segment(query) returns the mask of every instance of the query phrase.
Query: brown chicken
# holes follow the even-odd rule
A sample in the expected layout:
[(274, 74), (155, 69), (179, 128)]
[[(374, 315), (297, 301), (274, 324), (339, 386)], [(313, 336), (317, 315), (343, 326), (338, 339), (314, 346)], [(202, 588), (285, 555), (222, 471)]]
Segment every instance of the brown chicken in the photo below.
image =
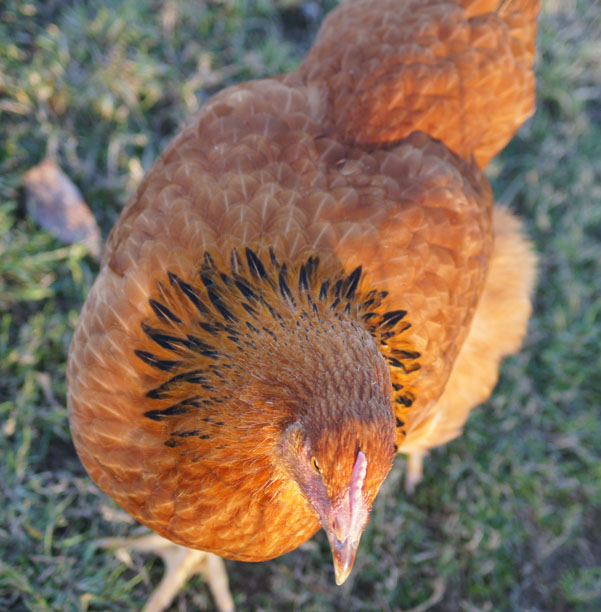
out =
[(338, 584), (348, 577), (372, 503), (398, 452), (409, 454), (408, 488), (420, 480), (423, 454), (459, 434), (471, 408), (486, 398), (495, 384), (500, 357), (517, 349), (527, 326), (535, 259), (516, 219), (505, 209), (493, 209), (492, 192), (481, 170), (532, 112), (534, 97), (533, 58), (538, 0), (361, 0), (341, 5), (329, 15), (304, 63), (289, 75), (232, 86), (212, 98), (155, 163), (109, 236), (98, 278), (84, 306), (73, 341), (68, 369), (70, 421), (78, 454), (97, 485), (146, 526), (179, 545), (243, 561), (263, 561), (295, 549), (323, 526), (331, 545)]

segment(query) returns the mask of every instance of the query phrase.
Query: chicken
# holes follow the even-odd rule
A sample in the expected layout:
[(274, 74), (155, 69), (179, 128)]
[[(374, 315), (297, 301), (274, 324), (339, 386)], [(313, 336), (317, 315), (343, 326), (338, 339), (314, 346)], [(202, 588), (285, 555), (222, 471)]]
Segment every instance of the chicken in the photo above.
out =
[(528, 320), (536, 260), (516, 218), (504, 208), (496, 208), (482, 169), (533, 111), (534, 81), (532, 70), (538, 0), (360, 0), (342, 4), (327, 17), (309, 54), (296, 72), (234, 86), (215, 95), (180, 133), (152, 167), (108, 238), (99, 275), (83, 309), (73, 340), (68, 367), (69, 413), (74, 442), (83, 464), (98, 486), (143, 524), (177, 545), (243, 561), (265, 561), (294, 549), (323, 527), (331, 545), (337, 584), (347, 579), (373, 502), (398, 453), (408, 454), (408, 489), (419, 481), (425, 452), (458, 436), (471, 408), (490, 395), (502, 356), (518, 349)]

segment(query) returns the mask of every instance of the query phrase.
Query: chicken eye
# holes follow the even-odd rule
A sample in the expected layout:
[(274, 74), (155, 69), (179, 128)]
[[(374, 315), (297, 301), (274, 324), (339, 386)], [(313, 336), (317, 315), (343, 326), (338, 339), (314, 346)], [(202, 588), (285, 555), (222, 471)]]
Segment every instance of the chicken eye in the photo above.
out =
[(320, 466), (314, 456), (311, 459), (311, 464), (314, 469), (319, 473), (321, 472)]

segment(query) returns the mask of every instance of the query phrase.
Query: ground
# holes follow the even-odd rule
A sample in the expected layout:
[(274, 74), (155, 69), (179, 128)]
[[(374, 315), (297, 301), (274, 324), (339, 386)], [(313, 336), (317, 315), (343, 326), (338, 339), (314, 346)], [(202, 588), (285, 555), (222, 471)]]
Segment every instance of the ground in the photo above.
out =
[[(306, 50), (329, 3), (274, 0), (217, 2), (121, 0), (102, 2), (5, 0), (0, 6), (0, 428), (0, 610), (136, 610), (159, 578), (162, 567), (156, 558), (135, 556), (131, 568), (94, 544), (101, 537), (129, 534), (136, 529), (84, 473), (70, 440), (65, 403), (65, 361), (78, 312), (97, 272), (97, 263), (79, 246), (65, 246), (38, 227), (25, 213), (21, 188), (24, 172), (48, 154), (55, 156), (90, 204), (105, 237), (138, 181), (187, 116), (219, 88), (237, 81), (274, 74), (295, 67)], [(589, 611), (601, 609), (601, 199), (601, 14), (595, 1), (547, 1), (541, 18), (538, 60), (538, 111), (488, 171), (498, 200), (506, 202), (524, 219), (541, 261), (534, 313), (523, 351), (505, 362), (494, 397), (475, 411), (463, 436), (428, 457), (424, 480), (413, 498), (406, 497), (402, 486), (403, 460), (399, 459), (377, 502), (350, 580), (342, 587), (335, 586), (326, 538), (322, 534), (287, 556), (264, 564), (227, 563), (239, 610), (286, 611), (458, 610)], [(205, 584), (197, 577), (174, 604), (173, 610), (214, 609)]]

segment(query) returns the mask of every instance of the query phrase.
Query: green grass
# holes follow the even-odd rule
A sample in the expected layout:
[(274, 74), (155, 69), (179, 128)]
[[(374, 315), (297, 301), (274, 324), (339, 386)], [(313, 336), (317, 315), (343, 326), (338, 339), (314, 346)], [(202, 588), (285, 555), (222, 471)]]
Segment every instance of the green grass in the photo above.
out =
[[(506, 361), (494, 397), (474, 412), (464, 435), (427, 459), (425, 479), (411, 500), (403, 493), (401, 459), (378, 499), (350, 581), (341, 588), (335, 586), (327, 543), (322, 535), (287, 556), (265, 564), (228, 563), (239, 610), (358, 611), (428, 609), (458, 611), (506, 610), (590, 612), (601, 609), (601, 160), (601, 13), (594, 0), (568, 3), (549, 0), (540, 21), (537, 113), (488, 171), (497, 194), (524, 218), (541, 259), (534, 318), (522, 353)], [(138, 610), (162, 571), (158, 560), (136, 555), (131, 569), (94, 545), (99, 537), (131, 533), (133, 524), (108, 520), (116, 505), (93, 485), (76, 457), (69, 434), (65, 404), (65, 361), (77, 314), (97, 272), (97, 264), (78, 246), (66, 247), (34, 225), (24, 212), (20, 189), (24, 172), (48, 154), (55, 155), (89, 202), (106, 236), (134, 186), (180, 125), (217, 89), (237, 81), (294, 68), (308, 47), (318, 24), (310, 20), (299, 23), (298, 5), (294, 1), (164, 2), (113, 0), (104, 3), (8, 0), (0, 5), (0, 489), (0, 610)], [(204, 582), (194, 579), (172, 609), (214, 608)]]

